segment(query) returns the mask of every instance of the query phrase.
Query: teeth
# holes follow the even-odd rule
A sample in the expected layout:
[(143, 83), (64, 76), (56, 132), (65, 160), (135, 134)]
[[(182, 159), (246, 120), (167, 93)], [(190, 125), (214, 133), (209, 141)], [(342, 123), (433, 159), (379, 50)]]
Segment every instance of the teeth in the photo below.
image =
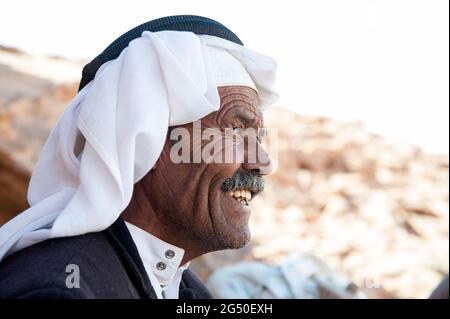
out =
[(244, 203), (248, 203), (251, 199), (251, 193), (250, 191), (245, 189), (240, 189), (242, 190), (237, 190), (229, 192), (229, 196), (230, 195), (236, 198), (239, 202)]

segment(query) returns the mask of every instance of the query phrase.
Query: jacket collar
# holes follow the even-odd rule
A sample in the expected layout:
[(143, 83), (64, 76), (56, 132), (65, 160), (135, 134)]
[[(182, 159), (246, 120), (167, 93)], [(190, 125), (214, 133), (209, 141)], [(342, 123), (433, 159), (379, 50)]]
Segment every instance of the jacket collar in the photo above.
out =
[[(136, 246), (147, 273), (154, 287), (156, 280), (159, 285), (170, 286), (170, 290), (176, 286), (177, 293), (179, 289), (179, 283), (181, 279), (181, 274), (186, 270), (189, 265), (189, 262), (181, 266), (181, 264), (184, 254), (184, 249), (181, 248), (164, 241), (150, 233), (132, 224), (125, 221), (128, 230)], [(158, 266), (164, 267), (160, 269)], [(158, 293), (158, 289), (154, 290)]]
[[(129, 275), (131, 280), (137, 289), (140, 295), (144, 299), (157, 299), (157, 296), (153, 288), (137, 249), (137, 248), (127, 227), (123, 219), (120, 216), (110, 227), (105, 230), (107, 236), (114, 247), (123, 260), (126, 269)], [(212, 298), (209, 292), (193, 272), (188, 269), (183, 272), (179, 293), (179, 299), (195, 299), (199, 298), (206, 299)]]
[(106, 234), (117, 251), (124, 261), (125, 266), (130, 278), (139, 292), (142, 298), (149, 299), (156, 299), (157, 296), (152, 286), (142, 261), (140, 257), (136, 246), (127, 228), (125, 223), (120, 216), (110, 227), (105, 230)]

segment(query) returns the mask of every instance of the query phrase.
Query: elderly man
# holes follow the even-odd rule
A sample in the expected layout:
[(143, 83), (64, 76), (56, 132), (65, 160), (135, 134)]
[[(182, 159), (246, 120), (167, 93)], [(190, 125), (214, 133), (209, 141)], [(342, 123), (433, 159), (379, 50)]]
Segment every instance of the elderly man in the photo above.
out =
[(203, 254), (217, 250), (241, 248), (249, 242), (249, 201), (263, 189), (263, 176), (271, 172), (270, 160), (260, 144), (259, 129), (264, 125), (261, 109), (273, 103), (277, 97), (274, 87), (276, 65), (271, 58), (245, 48), (237, 36), (216, 21), (196, 16), (175, 16), (154, 20), (134, 28), (113, 42), (107, 49), (84, 68), (79, 93), (70, 103), (46, 142), (30, 182), (28, 197), (31, 207), (0, 228), (0, 298), (210, 298), (208, 291), (188, 267), (191, 260)]

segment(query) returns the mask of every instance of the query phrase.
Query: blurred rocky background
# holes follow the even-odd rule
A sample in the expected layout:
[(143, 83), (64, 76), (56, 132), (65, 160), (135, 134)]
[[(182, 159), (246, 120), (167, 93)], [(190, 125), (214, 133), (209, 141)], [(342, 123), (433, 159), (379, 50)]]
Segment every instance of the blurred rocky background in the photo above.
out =
[[(243, 249), (218, 252), (206, 255), (193, 262), (192, 266), (205, 281), (219, 267), (243, 261), (261, 261), (268, 265), (276, 264), (292, 253), (314, 256), (314, 264), (321, 263), (352, 282), (351, 289), (356, 287), (370, 298), (426, 298), (449, 269), (449, 155), (427, 154), (417, 147), (392, 142), (386, 138), (367, 132), (361, 123), (345, 123), (322, 117), (305, 117), (281, 108), (273, 108), (266, 113), (266, 126), (278, 128), (279, 141), (278, 170), (267, 179), (266, 190), (262, 196), (254, 200), (251, 226), (253, 237), (251, 244)], [(46, 137), (70, 99), (75, 95), (84, 61), (69, 61), (56, 57), (32, 56), (12, 48), (0, 47), (0, 225), (27, 207), (26, 194), (29, 177)], [(402, 123), (398, 123), (398, 130), (402, 129)]]

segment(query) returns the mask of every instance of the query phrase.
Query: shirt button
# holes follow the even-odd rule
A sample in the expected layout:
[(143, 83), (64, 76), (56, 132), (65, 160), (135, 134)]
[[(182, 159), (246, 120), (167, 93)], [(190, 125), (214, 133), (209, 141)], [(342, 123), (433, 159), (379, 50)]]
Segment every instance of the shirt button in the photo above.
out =
[(157, 269), (161, 271), (166, 269), (166, 264), (163, 262), (158, 262), (156, 265)]
[(169, 259), (171, 259), (175, 256), (175, 252), (172, 250), (167, 250), (165, 253), (165, 257)]

